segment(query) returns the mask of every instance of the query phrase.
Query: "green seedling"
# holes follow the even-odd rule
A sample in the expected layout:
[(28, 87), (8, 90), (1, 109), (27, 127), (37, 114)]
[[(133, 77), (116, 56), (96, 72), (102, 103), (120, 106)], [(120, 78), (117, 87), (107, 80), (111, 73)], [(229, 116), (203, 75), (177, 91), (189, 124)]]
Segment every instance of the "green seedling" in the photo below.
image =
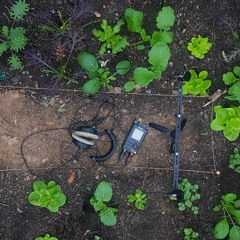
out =
[[(194, 184), (194, 185), (189, 182), (188, 179), (183, 179), (183, 181), (179, 184), (178, 185), (178, 189), (183, 191), (184, 193), (184, 198), (182, 201), (178, 202), (178, 207), (179, 211), (185, 211), (188, 207), (194, 214), (198, 214), (198, 207), (193, 205), (193, 202), (200, 199), (200, 195), (198, 192), (199, 186), (196, 184)], [(171, 200), (177, 200), (177, 198), (175, 197), (170, 197)]]
[(47, 184), (42, 181), (34, 181), (33, 186), (34, 191), (29, 194), (28, 199), (28, 200), (32, 205), (44, 208), (46, 208), (52, 212), (58, 212), (59, 208), (59, 207), (63, 206), (66, 202), (66, 196), (61, 190), (61, 186), (57, 185), (55, 181), (51, 181)]
[(123, 51), (123, 49), (125, 49), (128, 44), (126, 37), (118, 34), (120, 32), (121, 28), (121, 26), (125, 23), (121, 20), (119, 20), (114, 27), (111, 27), (108, 23), (106, 19), (103, 19), (101, 25), (101, 27), (103, 31), (100, 30), (95, 28), (92, 31), (93, 35), (97, 37), (100, 42), (102, 42), (102, 45), (99, 51), (99, 55), (103, 55), (109, 48), (113, 54), (117, 54), (119, 52)]
[(199, 237), (199, 233), (198, 232), (194, 232), (192, 228), (184, 228), (184, 240), (193, 240), (198, 238)]
[(91, 197), (90, 202), (91, 204), (94, 208), (95, 212), (99, 213), (101, 222), (105, 225), (108, 226), (112, 226), (116, 225), (117, 219), (116, 215), (115, 215), (118, 211), (119, 210), (113, 207), (107, 206), (107, 204), (112, 198), (112, 188), (110, 184), (107, 182), (103, 181), (101, 182), (100, 182), (95, 191), (93, 197)]
[(224, 239), (228, 237), (227, 239), (232, 240), (239, 240), (240, 238), (240, 199), (237, 199), (237, 195), (233, 193), (229, 193), (227, 194), (222, 196), (221, 199), (221, 204), (214, 207), (213, 210), (217, 212), (221, 211), (223, 214), (223, 216), (219, 222), (215, 225), (214, 230), (214, 237), (217, 239)]
[(228, 167), (234, 170), (235, 172), (240, 173), (240, 156), (239, 152), (237, 148), (234, 148), (234, 152), (233, 153), (229, 158), (229, 160)]
[(27, 38), (25, 35), (26, 31), (25, 28), (21, 27), (14, 27), (15, 23), (21, 20), (23, 20), (23, 18), (27, 13), (29, 11), (29, 7), (30, 5), (24, 0), (17, 0), (11, 7), (9, 11), (10, 16), (13, 20), (11, 27), (5, 26), (7, 25), (2, 26), (1, 30), (0, 31), (0, 56), (4, 54), (5, 52), (9, 52), (11, 56), (8, 58), (8, 62), (11, 67), (15, 70), (19, 70), (22, 69), (22, 63), (20, 59), (17, 54), (19, 52), (24, 49), (27, 43)]
[(34, 239), (37, 240), (58, 240), (58, 238), (54, 237), (52, 237), (48, 234), (47, 234), (43, 237), (38, 237)]
[(85, 93), (92, 94), (96, 93), (101, 87), (101, 86), (105, 86), (110, 90), (114, 89), (113, 88), (110, 84), (110, 82), (116, 80), (116, 76), (117, 74), (121, 75), (125, 75), (130, 69), (131, 65), (129, 61), (128, 60), (124, 60), (120, 62), (116, 65), (115, 72), (111, 75), (109, 68), (105, 67), (100, 67), (97, 60), (95, 56), (89, 53), (84, 51), (85, 52), (80, 52), (77, 57), (78, 62), (80, 66), (84, 69), (89, 79), (83, 86), (83, 90)]
[(238, 101), (240, 102), (240, 68), (239, 66), (235, 66), (232, 72), (228, 72), (224, 74), (223, 75), (223, 80), (226, 85), (230, 86), (229, 90), (228, 88), (228, 94), (231, 96), (226, 96), (225, 98), (229, 100), (233, 100)]
[(215, 117), (215, 119), (211, 122), (210, 126), (212, 130), (217, 131), (223, 131), (224, 136), (230, 141), (234, 141), (238, 138), (240, 131), (240, 106), (238, 107), (234, 107), (234, 106), (226, 108), (223, 107), (219, 105), (214, 107)]
[(194, 37), (192, 38), (190, 43), (188, 44), (187, 48), (191, 53), (191, 54), (197, 58), (202, 59), (203, 59), (205, 54), (209, 51), (212, 45), (212, 43), (208, 42), (208, 38), (202, 38), (201, 35), (198, 35), (198, 37)]
[(128, 195), (127, 197), (127, 201), (130, 203), (134, 203), (135, 207), (139, 210), (143, 210), (145, 209), (145, 205), (147, 200), (146, 198), (146, 194), (143, 194), (141, 190), (140, 189), (136, 189), (135, 194), (133, 195)]
[(185, 81), (184, 83), (183, 90), (183, 95), (189, 94), (193, 95), (197, 95), (206, 96), (206, 90), (210, 87), (211, 83), (211, 80), (204, 80), (207, 78), (208, 74), (208, 72), (206, 71), (201, 71), (198, 75), (195, 70), (190, 70), (191, 75), (191, 79), (189, 81)]

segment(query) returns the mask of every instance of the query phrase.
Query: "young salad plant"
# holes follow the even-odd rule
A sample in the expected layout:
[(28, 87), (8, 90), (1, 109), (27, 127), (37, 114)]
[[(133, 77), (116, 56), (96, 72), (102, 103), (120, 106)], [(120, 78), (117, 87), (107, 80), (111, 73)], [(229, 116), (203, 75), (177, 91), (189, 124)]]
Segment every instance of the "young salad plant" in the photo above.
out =
[(50, 236), (49, 234), (44, 235), (46, 236), (40, 237), (35, 238), (35, 240), (58, 240), (58, 238)]
[(127, 201), (130, 203), (134, 203), (135, 207), (139, 210), (143, 210), (145, 209), (145, 205), (147, 201), (146, 196), (146, 194), (142, 193), (143, 192), (139, 189), (136, 189), (135, 193), (136, 194), (132, 195), (131, 194), (127, 196)]
[(118, 209), (108, 206), (107, 204), (112, 198), (112, 188), (110, 184), (107, 182), (103, 181), (101, 182), (100, 182), (95, 191), (93, 197), (91, 197), (90, 202), (92, 206), (93, 206), (95, 211), (99, 213), (101, 222), (105, 225), (108, 226), (112, 226), (116, 225), (117, 221), (116, 213), (118, 212)]
[(183, 90), (183, 95), (189, 94), (196, 95), (206, 96), (206, 90), (210, 87), (211, 83), (211, 80), (204, 80), (207, 78), (208, 74), (208, 72), (206, 71), (201, 71), (198, 75), (195, 70), (190, 70), (191, 75), (191, 79), (189, 81), (185, 81), (184, 83)]
[(79, 64), (85, 71), (89, 79), (83, 86), (83, 91), (88, 94), (93, 94), (97, 92), (102, 86), (106, 86), (109, 90), (113, 89), (113, 88), (110, 83), (112, 81), (116, 80), (116, 76), (117, 74), (121, 75), (125, 75), (130, 69), (131, 65), (129, 61), (125, 60), (121, 61), (116, 65), (115, 72), (111, 74), (109, 68), (105, 67), (100, 67), (97, 60), (95, 56), (85, 51), (78, 53), (77, 60)]
[(238, 101), (240, 102), (240, 66), (235, 66), (232, 72), (228, 72), (224, 74), (223, 75), (223, 80), (226, 85), (230, 86), (228, 90), (228, 92), (229, 96), (224, 97), (229, 100), (233, 100)]
[(199, 233), (198, 232), (194, 232), (192, 228), (184, 228), (184, 240), (193, 240), (198, 238), (199, 237)]
[(100, 30), (95, 28), (92, 31), (93, 35), (97, 37), (100, 42), (102, 42), (102, 46), (100, 47), (99, 54), (102, 55), (109, 49), (110, 49), (113, 54), (117, 54), (119, 52), (123, 51), (126, 47), (128, 45), (127, 38), (118, 34), (120, 32), (121, 28), (121, 26), (125, 23), (121, 20), (119, 20), (114, 27), (111, 27), (108, 23), (106, 19), (103, 19), (101, 25), (101, 27), (103, 31)]
[(211, 122), (210, 126), (212, 130), (217, 131), (223, 131), (224, 136), (230, 141), (234, 141), (238, 138), (240, 131), (240, 106), (236, 107), (232, 106), (232, 107), (225, 108), (219, 105), (218, 105), (214, 107), (215, 116), (216, 114), (215, 119)]
[(23, 68), (22, 63), (17, 53), (23, 50), (25, 47), (27, 43), (27, 37), (25, 36), (26, 30), (24, 27), (15, 27), (15, 23), (21, 20), (23, 20), (23, 18), (27, 13), (29, 11), (29, 7), (30, 5), (24, 0), (17, 0), (11, 7), (9, 11), (10, 17), (11, 19), (12, 17), (13, 22), (10, 27), (3, 25), (0, 31), (0, 56), (4, 54), (5, 52), (9, 52), (11, 56), (8, 58), (8, 62), (11, 67), (15, 70), (19, 70)]
[(228, 167), (234, 170), (235, 172), (240, 173), (240, 156), (239, 152), (237, 148), (234, 148), (234, 151), (232, 155), (230, 155), (229, 160)]
[(45, 182), (39, 180), (33, 182), (33, 187), (34, 191), (29, 194), (28, 199), (28, 200), (32, 205), (44, 208), (46, 208), (52, 212), (58, 212), (59, 208), (59, 207), (63, 206), (66, 202), (66, 196), (63, 192), (62, 194), (61, 186), (57, 185), (55, 181), (50, 181), (50, 182), (46, 184)]
[(207, 37), (203, 38), (202, 39), (201, 35), (198, 35), (198, 37), (194, 37), (192, 38), (190, 43), (188, 44), (187, 48), (191, 53), (192, 55), (196, 57), (196, 58), (203, 59), (205, 54), (209, 51), (212, 45), (212, 43), (208, 42), (208, 38)]
[(222, 196), (221, 199), (221, 204), (214, 207), (213, 210), (217, 212), (222, 211), (223, 215), (220, 221), (215, 225), (214, 230), (214, 237), (217, 239), (224, 239), (228, 237), (227, 239), (232, 240), (239, 240), (240, 238), (240, 199), (237, 199), (237, 195), (233, 193), (229, 193), (227, 194)]
[[(178, 207), (179, 211), (185, 211), (188, 207), (194, 214), (198, 214), (198, 207), (193, 205), (193, 202), (200, 199), (200, 195), (198, 192), (199, 186), (196, 184), (194, 184), (194, 185), (189, 182), (188, 179), (183, 179), (183, 181), (178, 185), (178, 189), (183, 191), (184, 193), (184, 198), (182, 201), (178, 202)], [(177, 198), (175, 197), (170, 197), (171, 200), (177, 200)]]
[(170, 7), (163, 7), (161, 11), (160, 10), (156, 19), (156, 25), (158, 30), (153, 32), (152, 35), (147, 35), (146, 30), (142, 28), (143, 12), (128, 8), (125, 13), (125, 17), (127, 22), (128, 28), (131, 32), (139, 33), (141, 37), (141, 41), (139, 42), (138, 49), (142, 49), (146, 47), (142, 43), (147, 43), (151, 48), (148, 54), (148, 63), (151, 65), (148, 67), (138, 67), (134, 69), (133, 76), (133, 80), (129, 81), (124, 84), (124, 91), (128, 92), (132, 91), (136, 86), (141, 87), (145, 87), (154, 80), (160, 78), (163, 71), (167, 68), (170, 57), (170, 50), (167, 44), (172, 42), (172, 33), (168, 31), (173, 26), (175, 19), (174, 10)]

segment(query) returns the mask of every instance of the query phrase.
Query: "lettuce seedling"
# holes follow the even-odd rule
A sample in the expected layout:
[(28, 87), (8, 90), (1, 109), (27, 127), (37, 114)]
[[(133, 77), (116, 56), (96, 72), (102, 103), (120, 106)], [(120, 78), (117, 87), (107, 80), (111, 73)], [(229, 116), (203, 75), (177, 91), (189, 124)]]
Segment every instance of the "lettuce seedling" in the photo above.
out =
[[(178, 202), (178, 207), (179, 211), (183, 211), (187, 209), (188, 207), (194, 214), (198, 214), (198, 207), (193, 205), (193, 202), (200, 199), (200, 195), (198, 192), (199, 186), (196, 184), (194, 184), (194, 185), (189, 182), (188, 179), (183, 179), (183, 181), (179, 184), (178, 185), (178, 189), (183, 191), (184, 193), (184, 198), (182, 201)], [(177, 198), (171, 196), (170, 199), (173, 200), (177, 200)]]
[(198, 232), (194, 232), (192, 228), (184, 228), (184, 240), (193, 240), (198, 238), (199, 237), (199, 233)]
[(197, 58), (202, 59), (203, 59), (205, 54), (209, 51), (212, 45), (212, 43), (208, 42), (208, 38), (202, 38), (201, 35), (198, 35), (198, 37), (194, 37), (192, 38), (190, 43), (188, 44), (187, 48), (191, 53), (191, 54)]
[(92, 31), (93, 35), (97, 37), (99, 41), (103, 43), (101, 47), (100, 46), (99, 54), (102, 55), (109, 49), (111, 50), (113, 54), (116, 54), (124, 49), (125, 49), (128, 44), (126, 37), (118, 34), (116, 33), (119, 33), (121, 29), (121, 26), (125, 23), (121, 20), (119, 20), (114, 27), (111, 27), (108, 23), (106, 19), (103, 19), (101, 24), (101, 28), (104, 30), (102, 31), (95, 28)]
[(232, 155), (230, 155), (229, 160), (228, 167), (234, 170), (235, 172), (240, 173), (240, 155), (237, 148), (234, 148), (234, 151)]
[(34, 191), (29, 194), (28, 199), (28, 200), (32, 205), (37, 206), (44, 208), (46, 208), (52, 212), (58, 212), (60, 206), (63, 206), (66, 202), (66, 196), (61, 190), (61, 186), (57, 185), (55, 181), (51, 181), (47, 184), (42, 181), (38, 180), (39, 181), (34, 181), (33, 186)]
[(95, 191), (93, 197), (91, 197), (90, 202), (92, 206), (93, 206), (95, 211), (99, 213), (101, 222), (105, 225), (108, 226), (112, 226), (116, 225), (117, 219), (116, 215), (115, 215), (118, 211), (118, 209), (111, 207), (107, 206), (107, 204), (112, 198), (112, 188), (110, 184), (107, 182), (103, 181), (101, 182), (100, 182)]
[(136, 189), (135, 193), (136, 194), (132, 195), (131, 194), (127, 196), (127, 201), (130, 203), (134, 203), (135, 207), (139, 210), (144, 210), (145, 208), (145, 204), (147, 200), (146, 198), (146, 194), (143, 194), (141, 190), (140, 189)]
[(34, 239), (37, 240), (58, 240), (58, 238), (54, 237), (52, 237), (48, 234), (47, 234), (43, 237), (38, 237)]
[(234, 141), (238, 138), (240, 131), (240, 106), (238, 107), (231, 107), (225, 108), (219, 105), (218, 105), (214, 107), (215, 116), (216, 114), (215, 119), (211, 122), (210, 126), (212, 130), (217, 131), (223, 131), (224, 136), (230, 141)]
[(194, 70), (190, 70), (191, 75), (191, 79), (189, 81), (185, 81), (184, 83), (183, 90), (183, 95), (190, 94), (195, 95), (199, 95), (204, 96), (207, 94), (206, 91), (209, 88), (211, 84), (211, 80), (204, 80), (207, 78), (208, 74), (208, 72), (206, 71), (201, 71), (199, 74), (199, 76)]
[(214, 237), (217, 239), (224, 239), (227, 237), (231, 240), (239, 240), (240, 238), (240, 199), (237, 199), (237, 195), (233, 193), (229, 193), (227, 194), (222, 196), (221, 199), (221, 204), (214, 207), (213, 210), (217, 212), (222, 211), (223, 215), (223, 216), (219, 222), (215, 225), (214, 230)]
[(23, 18), (27, 13), (29, 11), (29, 7), (30, 5), (23, 0), (17, 0), (11, 7), (9, 11), (10, 16), (13, 20), (11, 27), (5, 26), (7, 25), (2, 26), (1, 30), (0, 31), (0, 56), (9, 51), (11, 55), (8, 59), (8, 63), (13, 69), (18, 70), (22, 69), (22, 63), (20, 59), (17, 55), (18, 52), (24, 49), (27, 43), (27, 38), (25, 35), (26, 30), (22, 27), (14, 27), (14, 23), (18, 21), (23, 20)]
[(240, 102), (240, 68), (239, 66), (235, 66), (232, 72), (228, 72), (224, 74), (223, 75), (223, 80), (226, 85), (230, 86), (229, 90), (228, 88), (228, 94), (231, 96), (226, 96), (225, 98), (229, 100), (235, 100)]
[(95, 93), (99, 90), (101, 86), (106, 86), (110, 91), (114, 88), (110, 85), (110, 81), (112, 81), (116, 80), (115, 74), (124, 75), (130, 70), (131, 65), (129, 61), (127, 60), (120, 61), (116, 66), (115, 71), (115, 73), (111, 74), (109, 68), (105, 67), (99, 67), (98, 61), (97, 60), (95, 56), (87, 52), (83, 51), (78, 54), (77, 59), (77, 60), (79, 64), (85, 71), (89, 79), (83, 86), (83, 91), (88, 94), (93, 94)]

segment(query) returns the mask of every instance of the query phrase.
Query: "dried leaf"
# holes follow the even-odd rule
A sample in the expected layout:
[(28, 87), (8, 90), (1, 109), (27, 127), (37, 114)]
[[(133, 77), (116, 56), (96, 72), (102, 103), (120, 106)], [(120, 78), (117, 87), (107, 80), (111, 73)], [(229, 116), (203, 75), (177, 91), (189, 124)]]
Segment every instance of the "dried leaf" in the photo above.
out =
[(68, 184), (69, 184), (73, 183), (77, 175), (76, 172), (70, 172), (68, 175), (68, 179), (67, 180)]

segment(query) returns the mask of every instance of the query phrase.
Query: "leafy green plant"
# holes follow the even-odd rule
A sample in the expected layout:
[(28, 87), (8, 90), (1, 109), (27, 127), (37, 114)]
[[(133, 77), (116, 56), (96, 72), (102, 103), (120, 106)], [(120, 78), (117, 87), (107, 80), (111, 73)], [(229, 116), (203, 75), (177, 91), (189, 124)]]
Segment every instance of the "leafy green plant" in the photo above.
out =
[(239, 152), (237, 148), (234, 148), (234, 151), (232, 155), (230, 155), (229, 160), (228, 167), (234, 170), (235, 172), (240, 173), (240, 156)]
[(184, 83), (183, 90), (183, 95), (188, 94), (205, 96), (207, 94), (206, 91), (210, 86), (211, 84), (211, 80), (204, 80), (207, 78), (208, 74), (208, 72), (206, 71), (201, 71), (198, 75), (195, 70), (190, 70), (191, 75), (191, 79), (189, 81), (185, 81)]
[(110, 91), (113, 87), (110, 84), (110, 82), (116, 80), (116, 79), (115, 75), (119, 74), (120, 75), (125, 75), (130, 69), (131, 64), (128, 60), (124, 60), (120, 62), (116, 65), (115, 72), (111, 75), (109, 68), (105, 67), (100, 67), (97, 60), (95, 56), (87, 52), (83, 51), (78, 54), (77, 59), (79, 64), (85, 71), (89, 79), (83, 86), (83, 90), (85, 93), (92, 94), (96, 93), (100, 88), (102, 86), (106, 86)]
[(210, 126), (212, 130), (217, 131), (223, 131), (224, 136), (230, 141), (234, 141), (238, 138), (240, 131), (240, 106), (236, 107), (232, 106), (232, 107), (225, 108), (219, 105), (218, 105), (214, 107), (215, 116), (216, 114), (215, 119), (211, 122)]
[(226, 96), (225, 98), (229, 100), (235, 100), (240, 102), (240, 68), (239, 66), (235, 66), (232, 72), (228, 72), (224, 74), (223, 75), (223, 80), (226, 85), (230, 86), (229, 90), (228, 88), (228, 94), (231, 96)]
[(32, 205), (37, 206), (44, 208), (46, 208), (52, 212), (58, 212), (60, 206), (63, 206), (66, 202), (66, 196), (61, 190), (61, 186), (57, 185), (55, 181), (51, 181), (47, 184), (42, 181), (38, 180), (33, 182), (33, 187), (34, 191), (29, 194), (28, 199), (28, 200)]
[(187, 48), (191, 53), (191, 54), (197, 58), (202, 59), (203, 59), (205, 54), (209, 51), (212, 45), (212, 43), (208, 42), (208, 38), (202, 38), (201, 35), (198, 35), (198, 37), (194, 37), (192, 38), (190, 43), (188, 44)]
[[(178, 185), (178, 189), (183, 191), (184, 193), (184, 198), (182, 201), (178, 202), (178, 209), (181, 211), (183, 211), (187, 209), (188, 207), (194, 214), (198, 214), (198, 207), (193, 205), (193, 202), (200, 199), (200, 195), (198, 192), (199, 186), (196, 184), (194, 184), (194, 185), (189, 182), (188, 179), (183, 179), (183, 181), (179, 184)], [(173, 200), (177, 200), (177, 198), (171, 196), (170, 199)]]
[(240, 199), (237, 199), (237, 195), (233, 193), (229, 193), (227, 194), (222, 196), (221, 199), (221, 204), (214, 207), (213, 210), (217, 212), (220, 211), (224, 214), (221, 220), (215, 225), (214, 230), (214, 237), (217, 239), (224, 239), (228, 236), (229, 240), (239, 240), (240, 238)]
[(146, 198), (146, 194), (143, 194), (141, 190), (140, 189), (136, 189), (134, 195), (131, 195), (131, 194), (127, 196), (127, 201), (130, 203), (134, 203), (135, 207), (140, 210), (144, 210), (145, 208), (145, 204), (147, 200)]
[(14, 27), (15, 22), (22, 20), (29, 10), (29, 6), (31, 6), (24, 0), (17, 0), (11, 7), (9, 11), (10, 16), (13, 20), (11, 27), (5, 26), (7, 25), (2, 26), (2, 27), (0, 31), (0, 56), (4, 54), (6, 52), (11, 52), (11, 56), (8, 58), (8, 62), (11, 67), (16, 70), (20, 70), (22, 67), (22, 63), (20, 59), (17, 55), (18, 52), (24, 49), (27, 43), (27, 37), (25, 36), (26, 30), (22, 27)]
[(199, 237), (199, 233), (198, 232), (194, 232), (192, 228), (184, 228), (184, 240), (193, 240), (198, 238)]
[(121, 29), (121, 26), (125, 23), (121, 20), (119, 20), (114, 27), (111, 27), (108, 23), (106, 19), (103, 19), (101, 24), (101, 28), (104, 30), (102, 31), (95, 28), (92, 31), (93, 35), (97, 37), (99, 41), (103, 43), (101, 47), (100, 46), (99, 54), (102, 55), (109, 49), (111, 49), (111, 51), (113, 54), (117, 54), (117, 53), (122, 51), (128, 45), (127, 38), (116, 33), (119, 33)]
[(34, 239), (37, 240), (58, 240), (58, 238), (54, 237), (52, 237), (48, 234), (47, 234), (43, 237), (38, 237)]
[(90, 202), (92, 206), (93, 206), (95, 211), (99, 213), (101, 222), (105, 225), (108, 226), (112, 226), (116, 225), (117, 219), (116, 215), (115, 215), (117, 212), (119, 210), (113, 207), (107, 206), (107, 204), (112, 198), (112, 188), (110, 184), (107, 182), (103, 181), (101, 182), (100, 182), (95, 191), (93, 197), (91, 197)]

